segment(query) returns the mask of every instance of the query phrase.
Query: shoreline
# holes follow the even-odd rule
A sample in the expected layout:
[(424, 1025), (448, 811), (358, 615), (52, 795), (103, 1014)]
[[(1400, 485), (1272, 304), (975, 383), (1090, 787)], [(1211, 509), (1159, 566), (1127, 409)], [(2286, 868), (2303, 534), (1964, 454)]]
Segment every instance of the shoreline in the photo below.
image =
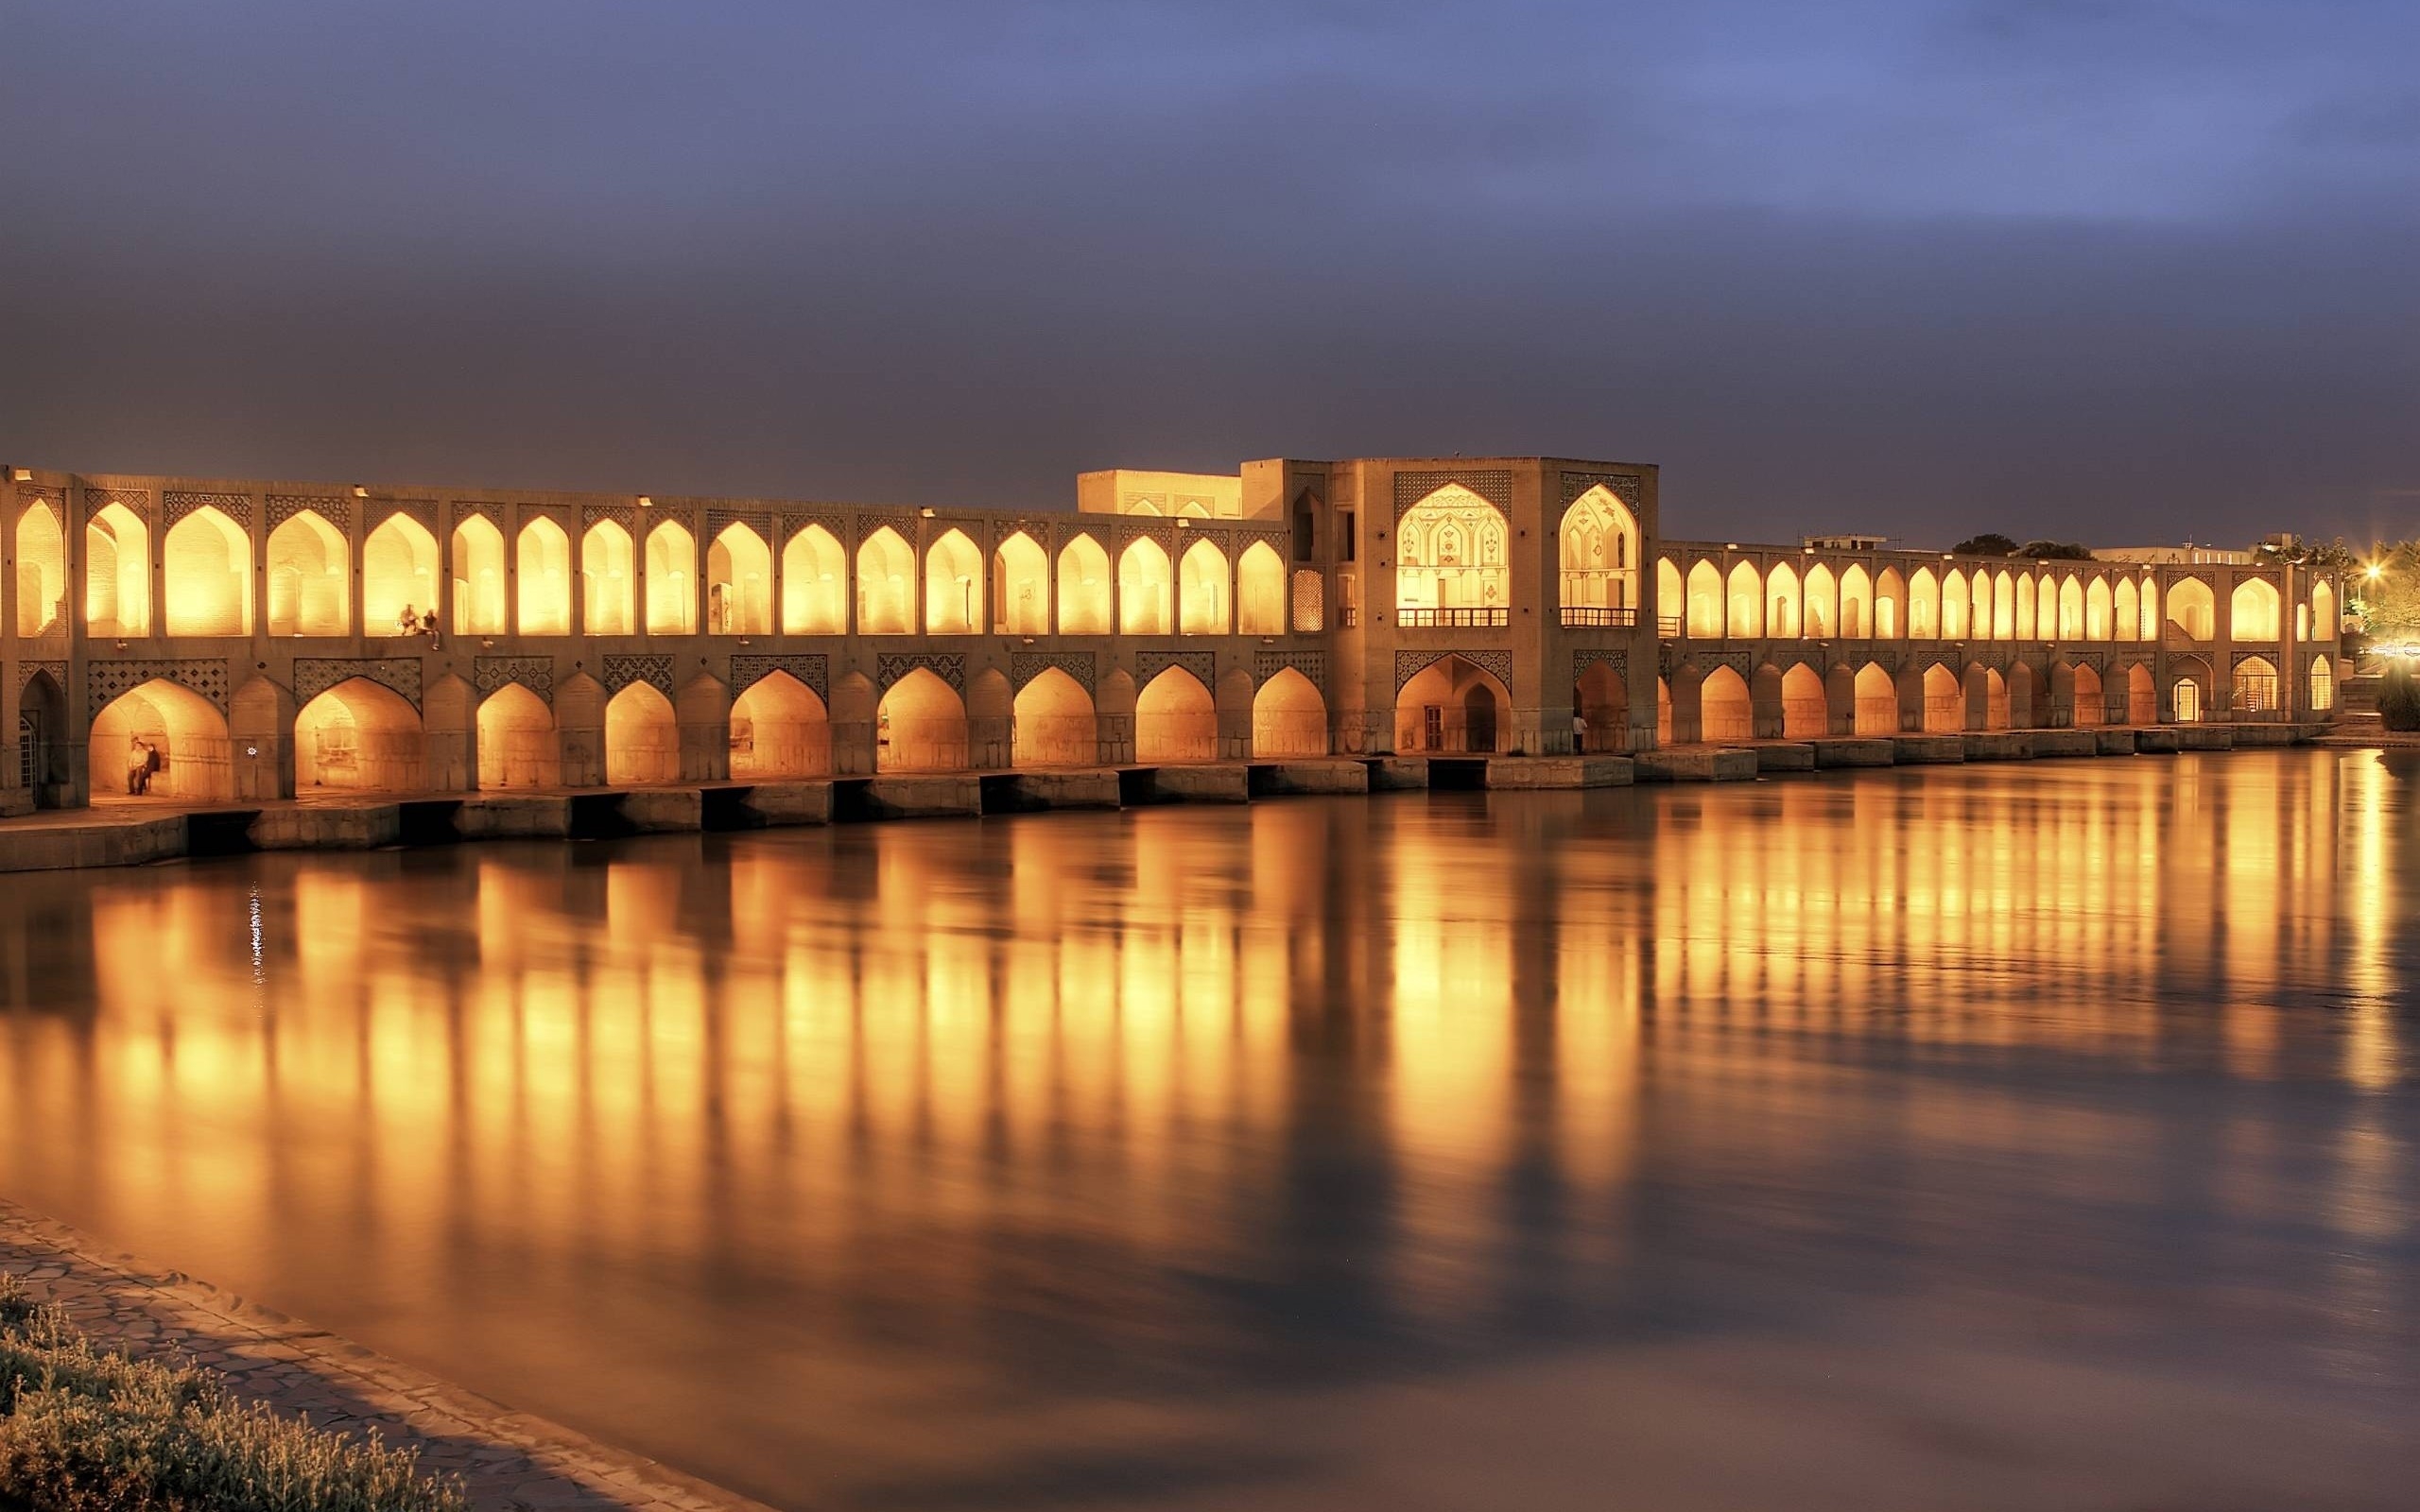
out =
[(18, 1274), (40, 1298), (60, 1303), (96, 1342), (140, 1355), (174, 1352), (223, 1374), (233, 1393), (291, 1415), (307, 1413), (317, 1427), (359, 1434), (374, 1425), (391, 1447), (419, 1449), (423, 1470), (458, 1476), (480, 1512), (773, 1512), (766, 1504), (475, 1393), (337, 1335), (171, 1269), (117, 1251), (81, 1231), (0, 1196), (0, 1269)]

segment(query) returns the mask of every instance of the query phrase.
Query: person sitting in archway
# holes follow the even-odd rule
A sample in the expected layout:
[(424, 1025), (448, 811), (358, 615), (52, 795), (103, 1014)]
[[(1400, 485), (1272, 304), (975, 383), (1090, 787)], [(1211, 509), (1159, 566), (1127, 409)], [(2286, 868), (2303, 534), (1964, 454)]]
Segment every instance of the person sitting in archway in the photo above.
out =
[(421, 615), (418, 627), (427, 637), (432, 649), (440, 644), (440, 627), (437, 612), (433, 607)]
[(421, 626), (419, 617), (412, 607), (407, 602), (401, 610), (397, 621), (397, 634), (402, 635), (411, 635), (420, 629)]

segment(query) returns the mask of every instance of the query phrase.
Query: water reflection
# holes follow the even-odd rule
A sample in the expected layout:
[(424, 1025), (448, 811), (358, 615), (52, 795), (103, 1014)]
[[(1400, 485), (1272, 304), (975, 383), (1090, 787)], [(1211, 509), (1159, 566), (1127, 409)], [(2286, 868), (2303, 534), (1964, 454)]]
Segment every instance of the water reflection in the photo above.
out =
[[(1718, 789), (1325, 802), (710, 838), (207, 864), (45, 879), (1, 901), (0, 1193), (541, 1411), (783, 1503), (1224, 1505), (1345, 1505), (1414, 1480), (1449, 1504), (1599, 1504), (1610, 1473), (1659, 1504), (1893, 1503), (1891, 1476), (1945, 1474), (1979, 1433), (2022, 1440), (2021, 1489), (2221, 1463), (2363, 1501), (2411, 1452), (2365, 1427), (2415, 1404), (2411, 778), (2367, 755), (2284, 754), (1912, 772)], [(1910, 1435), (2012, 1357), (2038, 1363), (2128, 1436), (2097, 1449), (1983, 1391), (1956, 1432)], [(1790, 1363), (1816, 1340), (1824, 1373), (1870, 1358), (1867, 1412), (1792, 1450), (1808, 1400)], [(1754, 1426), (1773, 1448), (1761, 1468), (1666, 1420), (1694, 1412)], [(2255, 1425), (2214, 1452), (2206, 1424), (2239, 1407)]]

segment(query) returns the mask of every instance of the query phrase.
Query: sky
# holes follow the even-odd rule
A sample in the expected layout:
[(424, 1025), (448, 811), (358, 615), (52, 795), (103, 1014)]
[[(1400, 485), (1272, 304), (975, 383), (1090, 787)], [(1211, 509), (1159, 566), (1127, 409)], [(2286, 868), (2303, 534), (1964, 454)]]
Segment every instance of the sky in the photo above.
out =
[(90, 471), (1071, 507), (1075, 472), (1115, 465), (1231, 472), (1244, 457), (1539, 453), (1661, 464), (1666, 534), (1735, 539), (1873, 530), (1936, 546), (1981, 529), (2119, 543), (2420, 534), (2420, 5), (2343, 0), (1699, 0), (1671, 4), (1300, 0), (815, 3), (423, 0), (415, 4), (0, 0), (0, 461)]

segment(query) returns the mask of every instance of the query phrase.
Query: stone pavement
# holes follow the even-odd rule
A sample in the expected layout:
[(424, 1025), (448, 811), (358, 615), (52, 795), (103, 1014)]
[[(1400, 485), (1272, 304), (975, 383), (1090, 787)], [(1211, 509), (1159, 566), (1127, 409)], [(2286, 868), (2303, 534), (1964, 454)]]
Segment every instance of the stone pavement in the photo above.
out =
[(235, 1391), (330, 1428), (361, 1432), (375, 1425), (390, 1445), (419, 1449), (424, 1469), (459, 1476), (480, 1512), (769, 1512), (762, 1504), (438, 1380), (320, 1330), (194, 1280), (110, 1251), (86, 1236), (0, 1199), (0, 1269), (22, 1276), (38, 1297), (60, 1303), (94, 1340), (138, 1354), (171, 1351), (224, 1374)]

